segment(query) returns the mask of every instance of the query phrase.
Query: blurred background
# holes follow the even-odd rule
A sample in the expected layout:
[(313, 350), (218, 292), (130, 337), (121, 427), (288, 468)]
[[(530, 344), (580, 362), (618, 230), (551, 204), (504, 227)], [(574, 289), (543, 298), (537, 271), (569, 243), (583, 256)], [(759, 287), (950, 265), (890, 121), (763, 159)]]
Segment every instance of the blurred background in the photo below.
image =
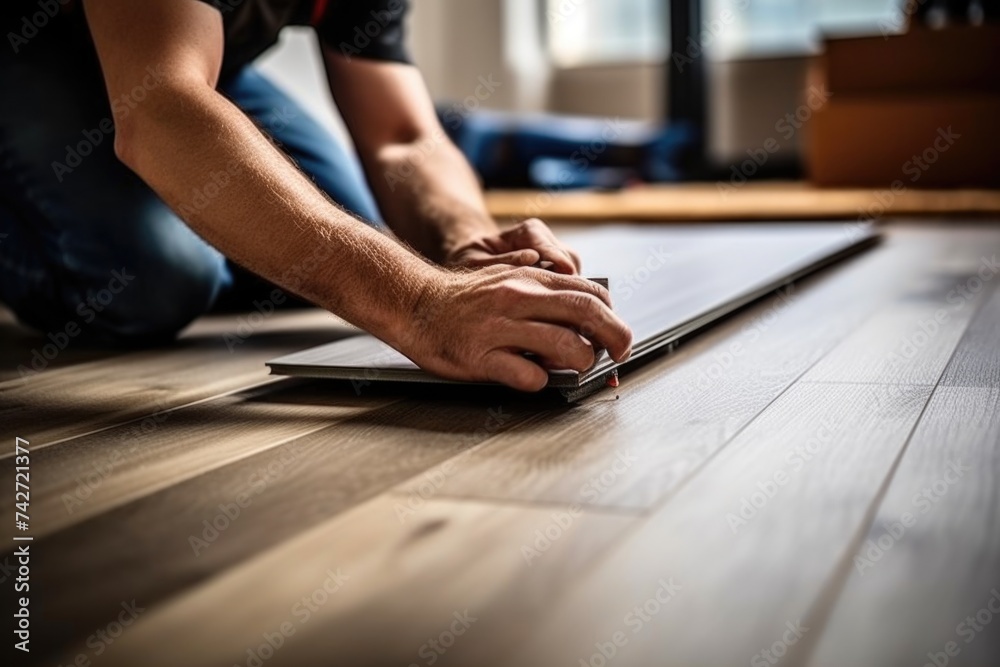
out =
[[(408, 24), (410, 50), (437, 102), (444, 125), (481, 174), (487, 187), (619, 188), (641, 182), (709, 181), (733, 185), (760, 179), (808, 180), (820, 186), (890, 187), (899, 177), (919, 188), (998, 186), (1000, 166), (995, 150), (1000, 143), (992, 120), (1000, 109), (1000, 33), (996, 27), (998, 0), (481, 0), (415, 0)], [(316, 46), (307, 30), (287, 30), (263, 66), (282, 73), (278, 79), (311, 104), (341, 136), (345, 135), (325, 92)], [(935, 156), (936, 165), (911, 182), (904, 172), (909, 158), (923, 154), (950, 125), (963, 138)], [(571, 168), (575, 151), (593, 140), (608, 144), (598, 155), (588, 152), (586, 168)]]

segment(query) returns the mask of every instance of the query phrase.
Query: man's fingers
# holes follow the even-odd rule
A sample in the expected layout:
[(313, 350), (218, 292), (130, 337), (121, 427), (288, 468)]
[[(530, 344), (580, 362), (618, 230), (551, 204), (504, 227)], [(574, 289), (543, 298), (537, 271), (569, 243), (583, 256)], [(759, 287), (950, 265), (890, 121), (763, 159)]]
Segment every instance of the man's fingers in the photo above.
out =
[(570, 248), (566, 248), (567, 251), (574, 263), (576, 267), (576, 272), (579, 273), (582, 269), (582, 260), (579, 254), (575, 251)]
[(540, 261), (540, 255), (535, 249), (522, 249), (482, 258), (483, 265), (504, 264), (516, 266), (532, 266), (536, 264)]
[(562, 274), (573, 275), (577, 274), (577, 266), (572, 257), (567, 250), (554, 243), (549, 243), (540, 239), (531, 245), (538, 251), (542, 261), (547, 261), (552, 263), (552, 270)]
[(548, 374), (542, 367), (518, 354), (507, 350), (495, 349), (486, 354), (483, 360), (485, 375), (491, 381), (498, 382), (521, 391), (532, 392), (539, 391), (548, 384)]
[(571, 327), (599, 347), (606, 349), (613, 360), (620, 362), (628, 358), (631, 352), (632, 334), (627, 324), (623, 321), (604, 303), (594, 295), (576, 291), (558, 291), (533, 294), (522, 301), (521, 308), (524, 315), (533, 319), (559, 324)]
[(560, 243), (549, 227), (536, 217), (525, 221), (511, 232), (508, 241), (517, 248), (534, 248), (539, 252), (542, 261), (552, 262), (552, 269), (560, 273), (573, 275), (578, 271), (578, 258), (574, 259), (569, 250)]
[(524, 249), (507, 252), (500, 254), (492, 254), (486, 251), (473, 251), (467, 252), (454, 260), (453, 264), (470, 268), (478, 268), (495, 265), (528, 266), (536, 265), (540, 261), (538, 252), (531, 249)]
[(583, 372), (592, 367), (595, 361), (595, 350), (589, 342), (574, 331), (564, 327), (542, 322), (526, 321), (516, 324), (502, 340), (502, 344), (535, 354), (544, 367), (555, 370), (572, 370)]
[(593, 295), (610, 307), (612, 303), (610, 292), (601, 285), (593, 281), (577, 276), (570, 276), (548, 272), (532, 272), (531, 277), (548, 288), (556, 290), (568, 290), (577, 291)]

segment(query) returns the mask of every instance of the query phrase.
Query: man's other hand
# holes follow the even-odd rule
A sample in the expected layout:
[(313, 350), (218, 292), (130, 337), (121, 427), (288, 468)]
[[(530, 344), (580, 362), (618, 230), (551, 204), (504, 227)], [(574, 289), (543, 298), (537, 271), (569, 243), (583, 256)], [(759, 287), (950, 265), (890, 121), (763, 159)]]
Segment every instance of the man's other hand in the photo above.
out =
[(500, 264), (514, 266), (532, 266), (540, 263), (549, 263), (551, 270), (562, 274), (577, 275), (581, 269), (581, 262), (578, 254), (558, 240), (546, 224), (537, 218), (531, 218), (497, 235), (476, 238), (451, 250), (444, 261), (446, 265), (476, 268)]

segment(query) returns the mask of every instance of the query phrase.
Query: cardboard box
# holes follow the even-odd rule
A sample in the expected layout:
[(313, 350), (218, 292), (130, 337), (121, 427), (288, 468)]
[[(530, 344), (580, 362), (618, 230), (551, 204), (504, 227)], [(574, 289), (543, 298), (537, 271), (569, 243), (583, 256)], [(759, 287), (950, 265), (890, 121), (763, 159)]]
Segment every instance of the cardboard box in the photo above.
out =
[(833, 97), (815, 114), (807, 126), (807, 165), (812, 181), (821, 186), (889, 187), (898, 181), (903, 187), (1000, 187), (1000, 95)]
[(935, 29), (919, 28), (901, 36), (827, 40), (824, 53), (811, 66), (809, 86), (818, 86), (829, 93), (829, 98), (805, 127), (806, 166), (812, 182), (822, 186), (870, 187), (1000, 187), (1000, 26)]
[(819, 58), (827, 87), (836, 94), (902, 94), (936, 92), (987, 92), (1000, 93), (1000, 25), (980, 26), (955, 26), (939, 30), (916, 28), (902, 35), (833, 39), (826, 40), (823, 53)]

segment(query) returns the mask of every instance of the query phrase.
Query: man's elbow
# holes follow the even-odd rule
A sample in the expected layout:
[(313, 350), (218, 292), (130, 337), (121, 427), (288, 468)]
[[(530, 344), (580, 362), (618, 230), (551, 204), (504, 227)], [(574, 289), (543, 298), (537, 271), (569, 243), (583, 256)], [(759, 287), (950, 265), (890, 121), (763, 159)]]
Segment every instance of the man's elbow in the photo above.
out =
[(114, 150), (118, 159), (133, 171), (141, 175), (144, 164), (155, 155), (151, 147), (157, 146), (161, 149), (170, 143), (172, 137), (189, 125), (191, 115), (204, 104), (204, 96), (218, 94), (203, 84), (194, 84), (185, 81), (160, 85), (146, 95), (142, 101), (128, 106), (116, 103), (112, 104), (115, 127)]

